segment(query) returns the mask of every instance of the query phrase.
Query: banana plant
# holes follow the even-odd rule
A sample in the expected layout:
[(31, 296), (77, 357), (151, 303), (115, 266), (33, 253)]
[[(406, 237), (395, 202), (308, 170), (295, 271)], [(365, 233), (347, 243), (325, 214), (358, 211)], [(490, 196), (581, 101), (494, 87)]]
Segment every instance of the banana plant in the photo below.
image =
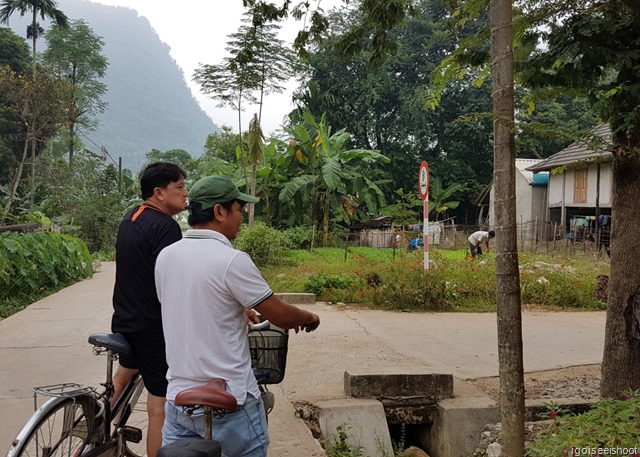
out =
[(436, 220), (438, 220), (440, 215), (450, 209), (454, 209), (458, 207), (461, 201), (451, 199), (458, 193), (466, 190), (466, 186), (464, 184), (456, 183), (449, 186), (445, 189), (443, 187), (442, 181), (438, 176), (431, 179), (429, 195), (429, 212), (436, 212)]
[(300, 211), (311, 206), (312, 210), (312, 218), (322, 229), (323, 245), (327, 242), (330, 220), (341, 221), (348, 224), (358, 215), (358, 211), (365, 207), (369, 213), (375, 213), (384, 203), (383, 193), (375, 183), (356, 170), (353, 164), (357, 162), (365, 164), (387, 163), (391, 160), (375, 150), (357, 149), (345, 149), (350, 136), (343, 128), (334, 134), (323, 115), (318, 123), (310, 113), (304, 113), (304, 122), (286, 130), (291, 138), (287, 146), (287, 175), (292, 177), (280, 192), (279, 199), (282, 203), (291, 203), (297, 216), (301, 220), (303, 216)]

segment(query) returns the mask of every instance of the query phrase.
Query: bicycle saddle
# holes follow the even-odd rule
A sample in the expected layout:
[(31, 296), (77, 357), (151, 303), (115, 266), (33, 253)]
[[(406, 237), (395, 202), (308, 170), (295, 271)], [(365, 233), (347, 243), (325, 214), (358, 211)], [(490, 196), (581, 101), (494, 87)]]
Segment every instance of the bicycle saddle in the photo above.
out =
[(129, 343), (126, 340), (123, 335), (116, 333), (114, 334), (99, 333), (88, 336), (88, 342), (95, 346), (103, 347), (109, 350), (112, 350), (120, 354), (129, 354), (131, 350)]
[(230, 412), (237, 410), (237, 402), (236, 398), (225, 390), (226, 382), (221, 379), (214, 379), (205, 385), (189, 388), (182, 391), (177, 394), (174, 402), (176, 406), (198, 406), (209, 407), (216, 410), (224, 410)]

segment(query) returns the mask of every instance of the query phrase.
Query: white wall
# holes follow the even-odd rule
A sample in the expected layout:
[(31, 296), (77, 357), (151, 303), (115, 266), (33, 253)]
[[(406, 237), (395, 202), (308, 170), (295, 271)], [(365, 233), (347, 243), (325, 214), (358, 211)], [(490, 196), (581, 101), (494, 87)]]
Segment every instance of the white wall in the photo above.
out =
[[(587, 201), (578, 203), (574, 201), (574, 195), (575, 169), (567, 169), (564, 173), (550, 174), (549, 183), (549, 198), (548, 196), (549, 207), (558, 207), (562, 206), (563, 196), (562, 190), (563, 180), (565, 180), (564, 194), (565, 206), (572, 207), (595, 207), (597, 188), (597, 164), (589, 164), (587, 171)], [(600, 192), (599, 207), (611, 207), (612, 178), (612, 167), (610, 163), (604, 163), (600, 165)]]
[[(524, 222), (522, 223), (532, 222), (536, 220), (546, 220), (546, 187), (535, 187), (531, 186), (523, 174), (516, 170), (516, 223)], [(490, 192), (490, 204), (489, 215), (490, 221), (489, 225), (495, 228), (495, 189), (493, 185)]]

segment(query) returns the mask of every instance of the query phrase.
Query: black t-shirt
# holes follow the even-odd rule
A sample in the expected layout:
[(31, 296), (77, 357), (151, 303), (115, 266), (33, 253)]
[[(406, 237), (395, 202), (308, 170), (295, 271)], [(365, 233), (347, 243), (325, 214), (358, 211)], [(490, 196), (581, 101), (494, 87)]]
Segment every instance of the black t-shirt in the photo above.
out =
[(182, 235), (179, 225), (171, 216), (149, 206), (141, 205), (130, 210), (125, 216), (119, 228), (116, 244), (116, 277), (113, 298), (114, 313), (112, 319), (112, 332), (129, 333), (145, 330), (162, 332), (161, 309), (155, 288), (154, 271), (157, 256), (163, 248), (181, 239)]

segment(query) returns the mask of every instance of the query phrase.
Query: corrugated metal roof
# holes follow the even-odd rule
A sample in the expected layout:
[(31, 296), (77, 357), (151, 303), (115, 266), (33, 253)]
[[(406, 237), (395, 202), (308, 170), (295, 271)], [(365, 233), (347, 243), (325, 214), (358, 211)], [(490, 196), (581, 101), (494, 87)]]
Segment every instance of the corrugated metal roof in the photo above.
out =
[(598, 159), (608, 159), (612, 154), (608, 148), (611, 143), (612, 136), (610, 128), (608, 124), (601, 124), (592, 130), (590, 134), (603, 140), (602, 144), (590, 144), (584, 139), (578, 140), (566, 148), (534, 165), (528, 167), (527, 170), (532, 172), (547, 171), (564, 165), (576, 163), (588, 163), (596, 161)]

